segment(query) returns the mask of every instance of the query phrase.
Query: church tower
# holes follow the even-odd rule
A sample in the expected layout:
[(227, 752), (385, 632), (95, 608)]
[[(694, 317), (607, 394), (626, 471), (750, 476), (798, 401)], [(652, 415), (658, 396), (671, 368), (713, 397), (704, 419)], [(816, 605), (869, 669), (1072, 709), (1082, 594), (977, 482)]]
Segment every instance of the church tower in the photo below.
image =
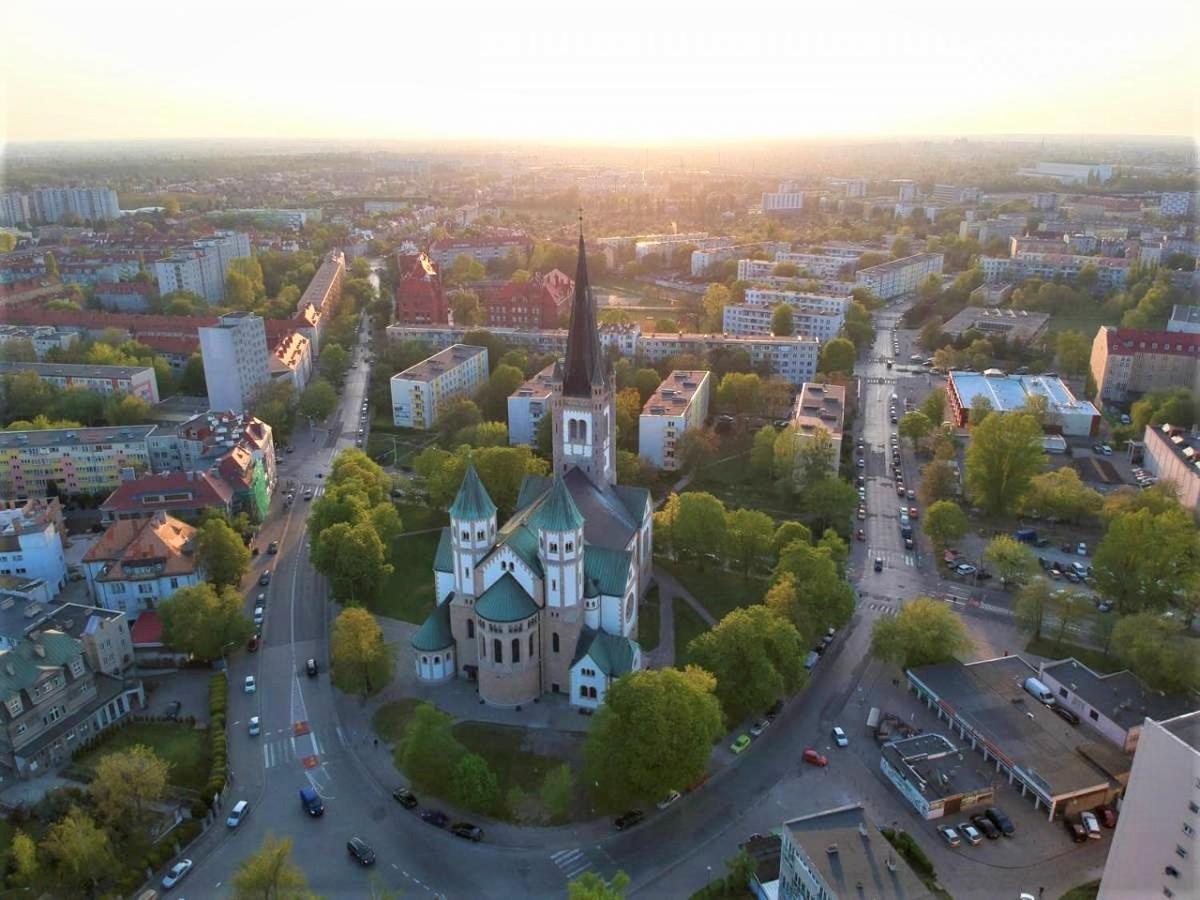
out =
[(462, 483), (455, 499), (449, 510), (451, 547), (453, 556), (455, 593), (460, 597), (474, 598), (477, 594), (475, 568), (479, 561), (491, 551), (496, 542), (496, 507), (479, 477), (473, 463), (468, 463)]
[(615, 409), (615, 382), (613, 368), (601, 348), (596, 315), (588, 278), (585, 248), (581, 224), (574, 294), (567, 341), (565, 361), (555, 372), (561, 386), (554, 399), (552, 423), (554, 475), (564, 476), (572, 466), (578, 466), (599, 488), (616, 482)]

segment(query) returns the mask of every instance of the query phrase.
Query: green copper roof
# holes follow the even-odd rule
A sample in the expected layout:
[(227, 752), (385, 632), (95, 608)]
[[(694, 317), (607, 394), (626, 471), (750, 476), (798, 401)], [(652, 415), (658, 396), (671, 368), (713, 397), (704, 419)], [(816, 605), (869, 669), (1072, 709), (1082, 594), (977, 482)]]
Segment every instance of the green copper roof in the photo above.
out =
[(452, 546), (449, 527), (442, 527), (433, 567), (435, 571), (452, 574), (454, 570)]
[(538, 530), (561, 532), (571, 531), (583, 527), (584, 519), (575, 503), (562, 478), (556, 477), (551, 489), (530, 518), (530, 526)]
[(537, 536), (531, 529), (522, 524), (515, 527), (507, 535), (502, 536), (501, 543), (509, 548), (530, 567), (532, 571), (540, 577), (544, 574), (541, 562), (538, 556)]
[(469, 462), (460, 489), (448, 513), (454, 519), (477, 520), (490, 518), (495, 514), (497, 509), (487, 492), (479, 477), (473, 464)]
[(573, 665), (586, 657), (590, 657), (598, 670), (611, 677), (617, 678), (634, 670), (634, 663), (639, 651), (638, 645), (628, 638), (584, 628), (580, 636), (577, 652)]
[[(13, 649), (0, 652), (0, 698), (5, 700), (18, 691), (31, 688), (47, 669), (59, 669), (81, 654), (80, 646), (72, 637), (57, 631), (43, 631), (36, 634), (34, 638), (22, 638)], [(44, 655), (39, 655), (35, 649), (38, 645), (44, 649)]]
[(485, 620), (500, 623), (523, 621), (537, 612), (537, 607), (533, 600), (516, 579), (510, 574), (505, 574), (483, 593), (474, 606), (476, 615)]
[(602, 594), (618, 597), (623, 597), (631, 564), (631, 554), (627, 551), (610, 549), (587, 543), (585, 547), (584, 568), (587, 581), (594, 581)]
[(412, 637), (410, 643), (415, 650), (429, 652), (438, 651), (448, 648), (454, 644), (450, 623), (450, 601), (446, 600), (436, 606), (416, 633)]

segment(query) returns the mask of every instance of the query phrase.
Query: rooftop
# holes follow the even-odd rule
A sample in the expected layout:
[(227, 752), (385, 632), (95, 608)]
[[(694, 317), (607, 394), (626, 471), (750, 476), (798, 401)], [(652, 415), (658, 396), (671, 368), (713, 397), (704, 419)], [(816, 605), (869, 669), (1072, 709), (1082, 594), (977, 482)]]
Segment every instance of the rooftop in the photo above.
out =
[(178, 510), (188, 511), (203, 507), (228, 507), (232, 504), (233, 490), (227, 482), (206, 470), (194, 471), (175, 471), (156, 474), (148, 474), (136, 479), (122, 482), (103, 503), (99, 509), (107, 513), (163, 510), (167, 511)]
[(1193, 475), (1200, 475), (1200, 435), (1193, 431), (1187, 431), (1165, 423), (1160, 426), (1147, 426), (1144, 438), (1149, 442), (1151, 432), (1177, 456), (1183, 463), (1192, 467)]
[(550, 397), (554, 389), (553, 379), (556, 363), (551, 363), (514, 391), (510, 396), (534, 399), (546, 399)]
[(1131, 355), (1137, 352), (1146, 352), (1184, 355), (1195, 357), (1200, 353), (1200, 334), (1181, 332), (1155, 331), (1101, 326), (1101, 331), (1105, 336), (1109, 353), (1117, 353), (1123, 355)]
[(1196, 711), (1158, 723), (1196, 751), (1200, 753), (1200, 711)]
[(662, 382), (651, 397), (646, 401), (641, 414), (645, 416), (672, 416), (684, 414), (702, 385), (709, 376), (709, 371), (673, 370)]
[(1010, 334), (1025, 340), (1036, 335), (1045, 328), (1050, 318), (1049, 314), (1022, 310), (967, 307), (944, 324), (943, 331), (952, 335), (959, 335), (968, 330), (975, 330), (987, 334)]
[(910, 256), (888, 261), (875, 266), (865, 268), (858, 271), (858, 275), (871, 274), (881, 274), (891, 271), (901, 269), (913, 264), (929, 262), (936, 258), (941, 258), (943, 254), (931, 253), (919, 253)]
[(1146, 687), (1136, 675), (1126, 670), (1105, 675), (1097, 673), (1072, 657), (1064, 660), (1044, 664), (1041, 668), (1105, 716), (1127, 730), (1141, 725), (1146, 718), (1157, 720), (1169, 719), (1200, 708), (1200, 697), (1184, 695), (1165, 695)]
[(975, 761), (968, 757), (945, 736), (934, 733), (926, 733), (886, 743), (881, 751), (884, 759), (923, 795), (931, 799), (941, 799), (975, 793), (986, 788), (991, 781), (979, 775)]
[(818, 428), (824, 428), (834, 438), (840, 437), (844, 426), (845, 388), (840, 385), (805, 382), (797, 395), (793, 409), (792, 423), (801, 434), (810, 434)]
[(118, 366), (87, 364), (74, 364), (23, 362), (0, 362), (0, 374), (27, 371), (32, 371), (42, 377), (128, 379), (140, 374), (153, 373), (152, 367), (144, 366)]
[(339, 251), (332, 251), (322, 263), (306, 288), (298, 302), (298, 309), (308, 304), (321, 308), (328, 298), (330, 292), (338, 276), (345, 270), (344, 255)]
[(1047, 401), (1047, 409), (1050, 414), (1089, 415), (1098, 416), (1099, 412), (1090, 401), (1076, 399), (1070, 389), (1061, 378), (1048, 375), (1006, 375), (995, 370), (988, 370), (994, 374), (957, 371), (950, 371), (949, 380), (964, 406), (970, 406), (975, 396), (985, 396), (996, 412), (1010, 412), (1019, 410), (1025, 407), (1030, 396), (1037, 395), (1045, 397)]
[(119, 520), (111, 524), (83, 557), (83, 563), (106, 562), (97, 576), (98, 580), (112, 581), (149, 576), (156, 577), (166, 574), (191, 574), (197, 566), (191, 552), (196, 529), (158, 510), (149, 518)]
[(1183, 323), (1196, 325), (1200, 325), (1200, 305), (1184, 305), (1178, 304), (1173, 306), (1170, 321), (1173, 323)]
[(453, 368), (471, 359), (481, 353), (487, 353), (486, 348), (482, 347), (456, 343), (397, 374), (392, 376), (392, 380), (399, 379), (414, 381), (431, 381)]
[(50, 447), (64, 445), (109, 444), (116, 443), (144, 443), (149, 435), (156, 429), (155, 425), (132, 425), (116, 427), (57, 429), (0, 432), (0, 449), (30, 447)]

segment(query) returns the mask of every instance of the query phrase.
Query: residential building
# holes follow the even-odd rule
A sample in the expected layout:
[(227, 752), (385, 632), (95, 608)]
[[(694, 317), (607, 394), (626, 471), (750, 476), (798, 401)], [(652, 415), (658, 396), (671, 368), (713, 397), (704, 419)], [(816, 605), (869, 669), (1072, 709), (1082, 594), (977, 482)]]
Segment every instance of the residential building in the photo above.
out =
[(308, 209), (250, 208), (248, 209), (234, 209), (218, 211), (215, 215), (230, 215), (249, 216), (262, 221), (270, 225), (279, 225), (296, 230), (300, 230), (309, 222), (319, 223), (322, 219), (322, 212), (319, 208)]
[(1200, 305), (1177, 305), (1173, 306), (1171, 315), (1167, 325), (1167, 332), (1177, 333), (1200, 334)]
[(128, 618), (121, 612), (75, 603), (65, 603), (31, 624), (29, 615), (23, 615), (26, 633), (42, 626), (49, 626), (66, 634), (80, 643), (86, 661), (92, 671), (118, 677), (133, 664), (133, 651)]
[(252, 256), (249, 235), (241, 232), (218, 230), (211, 236), (194, 240), (191, 247), (208, 257), (215, 258), (216, 272), (220, 280), (221, 290), (220, 297), (224, 298), (224, 285), (230, 270), (230, 264), (236, 259)]
[(498, 282), (476, 283), (468, 287), (478, 295), (488, 328), (559, 328), (563, 317), (566, 313), (573, 286), (571, 279), (556, 268), (547, 273), (535, 273), (525, 282)]
[(1105, 291), (1123, 286), (1131, 268), (1138, 262), (1134, 259), (1086, 256), (1057, 253), (1032, 252), (1022, 249), (1015, 258), (982, 256), (979, 260), (986, 282), (1019, 281), (1036, 277), (1044, 280), (1075, 279), (1085, 267), (1096, 272), (1096, 290)]
[(394, 294), (396, 322), (404, 324), (429, 325), (448, 323), (449, 308), (439, 271), (431, 258), (425, 253), (407, 253), (397, 250), (396, 257), (398, 276)]
[[(737, 336), (770, 335), (773, 331), (774, 308), (749, 304), (724, 306), (722, 327), (725, 334)], [(844, 316), (800, 306), (792, 307), (792, 321), (794, 334), (825, 342), (838, 335), (844, 324)]]
[(311, 307), (325, 314), (332, 312), (340, 302), (345, 276), (345, 257), (341, 251), (333, 250), (328, 253), (298, 301), (297, 312), (301, 311), (306, 307)]
[(639, 418), (639, 457), (659, 469), (673, 471), (679, 469), (679, 442), (687, 431), (703, 427), (710, 403), (711, 380), (709, 371), (674, 370), (668, 375), (644, 405)]
[(90, 670), (79, 641), (53, 628), (34, 631), (0, 652), (0, 699), (4, 706), (0, 718), (0, 764), (12, 776), (28, 779), (53, 772), (55, 767), (68, 761), (74, 750), (134, 710), (144, 708), (145, 698), (141, 681), (127, 681)]
[(79, 332), (47, 326), (0, 325), (0, 347), (12, 341), (30, 341), (38, 360), (43, 360), (50, 349), (68, 349), (79, 340)]
[(460, 344), (455, 344), (391, 377), (390, 382), (394, 425), (423, 430), (432, 428), (445, 405), (456, 399), (473, 397), (488, 379), (488, 356), (486, 348)]
[[(831, 325), (818, 327), (811, 336), (826, 338), (836, 335), (844, 323), (844, 319), (853, 300), (849, 297), (764, 288), (748, 288), (745, 293), (745, 305), (771, 310), (782, 303), (792, 306), (795, 313), (806, 312), (813, 314), (833, 316)], [(732, 330), (726, 327), (727, 332)]]
[(535, 446), (539, 424), (544, 414), (549, 410), (554, 393), (554, 373), (557, 363), (552, 363), (539, 372), (514, 391), (507, 399), (508, 443), (514, 446), (518, 445)]
[(155, 370), (148, 366), (118, 366), (83, 364), (0, 362), (0, 376), (20, 372), (31, 372), (38, 376), (39, 380), (62, 389), (80, 388), (102, 394), (124, 393), (138, 397), (153, 405), (160, 401)]
[(122, 282), (99, 283), (94, 286), (93, 295), (98, 303), (106, 310), (121, 312), (145, 313), (150, 310), (152, 301), (158, 297), (158, 289), (155, 283), (136, 281), (126, 281)]
[(1191, 898), (1200, 894), (1200, 868), (1196, 866), (1197, 834), (1200, 830), (1200, 712), (1195, 711), (1162, 721), (1145, 720), (1128, 785), (1101, 879), (1098, 900), (1124, 900), (1139, 897)]
[(83, 557), (82, 563), (90, 595), (98, 606), (124, 612), (132, 618), (144, 610), (156, 609), (159, 603), (180, 588), (194, 586), (205, 579), (194, 555), (196, 528), (159, 511), (148, 518), (114, 520)]
[(1143, 467), (1161, 481), (1173, 485), (1177, 492), (1181, 504), (1195, 513), (1200, 513), (1200, 437), (1194, 428), (1187, 430), (1167, 424), (1157, 426), (1147, 426), (1143, 438)]
[(947, 184), (935, 184), (931, 199), (936, 202), (949, 205), (971, 204), (979, 202), (980, 192), (979, 188), (969, 187), (963, 187)]
[(0, 192), (0, 226), (9, 227), (27, 224), (33, 221), (28, 196), (20, 192)]
[(204, 511), (211, 509), (231, 516), (235, 514), (234, 488), (220, 476), (219, 471), (202, 470), (198, 471), (177, 471), (143, 475), (139, 478), (123, 481), (100, 506), (102, 524), (108, 524), (119, 519), (147, 518), (160, 511), (191, 521), (196, 521)]
[(220, 275), (219, 256), (195, 250), (180, 250), (170, 256), (154, 261), (154, 268), (159, 294), (164, 296), (177, 291), (186, 291), (203, 297), (209, 304), (218, 304), (224, 299), (224, 283)]
[(1024, 233), (1027, 227), (1028, 217), (1023, 214), (1003, 214), (995, 218), (987, 219), (966, 218), (959, 224), (959, 239), (975, 238), (982, 246), (995, 239), (999, 238), (1007, 241), (1013, 237)]
[(703, 278), (712, 266), (733, 258), (742, 250), (730, 244), (729, 246), (719, 247), (708, 249), (698, 249), (693, 251), (690, 262), (690, 272), (693, 278)]
[(1054, 426), (1061, 434), (1070, 437), (1095, 437), (1099, 432), (1101, 415), (1098, 409), (1089, 401), (1077, 399), (1062, 379), (1052, 375), (1007, 375), (1000, 370), (990, 369), (983, 373), (952, 370), (947, 377), (948, 418), (958, 427), (966, 427), (974, 398), (983, 397), (995, 413), (1019, 412), (1027, 408), (1031, 397), (1038, 396), (1045, 399), (1047, 415), (1045, 425)]
[(533, 241), (525, 234), (518, 232), (508, 234), (475, 238), (445, 238), (434, 241), (429, 250), (429, 255), (440, 271), (450, 267), (458, 257), (464, 256), (486, 265), (489, 261), (506, 259), (510, 256), (515, 256), (523, 262), (533, 250)]
[(1162, 216), (1185, 218), (1191, 215), (1196, 206), (1197, 193), (1193, 192), (1165, 192), (1161, 195), (1159, 211)]
[(847, 179), (845, 182), (845, 196), (851, 198), (861, 198), (866, 196), (868, 185), (866, 179), (856, 178), (854, 179)]
[(776, 895), (780, 900), (856, 900), (867, 897), (877, 900), (926, 900), (935, 896), (881, 834), (878, 826), (868, 818), (862, 806), (854, 803), (809, 814), (785, 822), (781, 830), (780, 868)]
[(931, 274), (942, 274), (944, 257), (939, 253), (919, 253), (908, 257), (891, 261), (857, 271), (855, 278), (857, 286), (866, 288), (886, 301), (914, 291)]
[(637, 240), (634, 246), (635, 258), (641, 260), (648, 256), (659, 256), (665, 262), (671, 262), (674, 254), (679, 248), (689, 245), (694, 249), (716, 249), (726, 246), (730, 243), (728, 238), (713, 238), (703, 231), (696, 233), (683, 233), (668, 235), (646, 236)]
[(832, 384), (805, 382), (796, 397), (789, 426), (797, 435), (796, 452), (800, 453), (804, 445), (822, 433), (828, 436), (832, 444), (832, 472), (836, 475), (840, 469), (841, 448), (843, 437), (846, 392), (843, 386)]
[(106, 187), (80, 187), (76, 188), (56, 188), (40, 189), (33, 192), (30, 198), (30, 210), (35, 220), (44, 223), (55, 223), (72, 214), (83, 220), (117, 220), (121, 215), (116, 191)]
[(1183, 388), (1200, 394), (1200, 335), (1186, 332), (1152, 331), (1101, 326), (1093, 341), (1090, 363), (1090, 370), (1097, 389), (1097, 399), (1102, 403), (1108, 401), (1125, 402), (1150, 391)]
[(886, 743), (881, 749), (880, 771), (925, 820), (934, 820), (956, 815), (993, 803), (994, 789), (990, 779), (978, 771), (974, 762), (965, 760), (962, 750), (946, 737), (936, 733), (924, 733)]
[(1039, 161), (1032, 167), (1022, 167), (1016, 174), (1027, 177), (1054, 179), (1063, 185), (1101, 183), (1108, 182), (1114, 175), (1114, 166), (1107, 164), (1082, 164)]
[(911, 219), (916, 213), (920, 212), (925, 221), (932, 223), (936, 221), (943, 211), (943, 207), (935, 204), (915, 202), (900, 202), (893, 205), (893, 216), (899, 220)]
[(243, 413), (260, 390), (270, 379), (269, 355), (264, 322), (258, 315), (246, 312), (233, 312), (221, 316), (216, 326), (198, 328), (210, 408)]
[(174, 470), (196, 471), (215, 468), (224, 456), (236, 447), (241, 447), (263, 466), (271, 491), (277, 482), (276, 453), (271, 426), (249, 414), (237, 414), (227, 410), (210, 410), (190, 416), (182, 422), (162, 425), (148, 440), (153, 470), (159, 472)]
[(763, 192), (761, 200), (762, 211), (764, 215), (776, 217), (785, 217), (797, 215), (804, 209), (804, 192), (796, 190), (784, 190), (785, 186), (790, 189), (791, 185), (781, 185), (779, 191), (773, 192)]
[(155, 431), (155, 426), (132, 426), (0, 432), (0, 496), (17, 497), (46, 496), (52, 487), (64, 496), (112, 491), (119, 483), (122, 471), (127, 469), (136, 472), (148, 471), (152, 465), (146, 439)]
[(512, 518), (498, 526), (495, 506), (472, 465), (468, 467), (434, 558), (435, 608), (411, 640), (418, 679), (435, 683), (459, 676), (475, 679), (482, 702), (505, 707), (523, 706), (548, 693), (567, 694), (572, 706), (597, 709), (614, 679), (641, 668), (641, 652), (636, 640), (638, 599), (649, 586), (652, 555), (652, 506), (648, 490), (615, 484), (615, 380), (611, 363), (601, 350), (581, 237), (566, 356), (554, 373), (552, 477), (527, 476), (522, 483)]
[(56, 596), (67, 584), (67, 569), (65, 555), (65, 526), (61, 504), (57, 498), (46, 500), (36, 498), (23, 500), (0, 500), (0, 576), (42, 580), (46, 583), (51, 597)]
[(973, 290), (969, 296), (969, 306), (999, 307), (1010, 298), (1016, 286), (1010, 282), (990, 284), (985, 283)]
[(799, 278), (812, 277), (835, 279), (846, 277), (853, 274), (858, 260), (863, 251), (838, 252), (824, 251), (826, 252), (781, 252), (776, 254), (774, 264), (794, 264), (800, 272)]
[(914, 181), (910, 179), (897, 178), (891, 180), (890, 184), (896, 187), (897, 195), (897, 199), (901, 202), (916, 202), (920, 197), (920, 189), (918, 184)]
[(969, 306), (954, 316), (942, 326), (943, 332), (956, 338), (968, 331), (975, 331), (985, 337), (1001, 337), (1008, 341), (1031, 343), (1045, 332), (1051, 315), (1020, 309), (989, 309)]
[(738, 280), (749, 282), (770, 289), (785, 291), (794, 291), (798, 281), (802, 281), (804, 286), (822, 296), (850, 297), (855, 287), (852, 282), (809, 278), (798, 279), (792, 276), (775, 276), (774, 270), (777, 263), (771, 261), (738, 259)]
[(311, 376), (313, 365), (312, 342), (304, 335), (297, 331), (288, 333), (275, 345), (269, 360), (269, 370), (272, 380), (286, 379), (291, 382), (298, 393), (304, 390)]

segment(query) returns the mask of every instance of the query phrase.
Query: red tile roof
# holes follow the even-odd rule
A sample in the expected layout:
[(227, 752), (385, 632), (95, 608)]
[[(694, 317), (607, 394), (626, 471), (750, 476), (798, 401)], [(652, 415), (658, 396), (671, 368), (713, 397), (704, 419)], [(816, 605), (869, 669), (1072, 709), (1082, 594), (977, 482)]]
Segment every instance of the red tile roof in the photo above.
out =
[(1189, 356), (1194, 357), (1200, 353), (1200, 334), (1179, 332), (1155, 331), (1109, 327), (1106, 332), (1107, 347), (1110, 354), (1131, 355), (1141, 352)]
[[(100, 508), (102, 512), (119, 513), (123, 512), (188, 510), (211, 507), (228, 507), (232, 506), (233, 488), (221, 479), (206, 471), (188, 472), (176, 471), (166, 473), (146, 475), (138, 479), (124, 482), (104, 501)], [(163, 494), (191, 493), (191, 497), (181, 497), (176, 500), (157, 499), (150, 503), (143, 503), (141, 497)]]
[(141, 612), (130, 631), (132, 645), (149, 645), (162, 644), (163, 626), (157, 611), (151, 610)]

